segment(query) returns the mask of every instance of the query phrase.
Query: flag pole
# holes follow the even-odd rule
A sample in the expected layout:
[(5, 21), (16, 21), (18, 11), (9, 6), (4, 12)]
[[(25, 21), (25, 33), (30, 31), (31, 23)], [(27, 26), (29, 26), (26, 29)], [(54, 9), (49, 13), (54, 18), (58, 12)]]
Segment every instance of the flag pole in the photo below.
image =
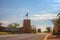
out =
[(27, 18), (28, 20), (28, 15)]
[(28, 14), (27, 12), (26, 17), (28, 20)]

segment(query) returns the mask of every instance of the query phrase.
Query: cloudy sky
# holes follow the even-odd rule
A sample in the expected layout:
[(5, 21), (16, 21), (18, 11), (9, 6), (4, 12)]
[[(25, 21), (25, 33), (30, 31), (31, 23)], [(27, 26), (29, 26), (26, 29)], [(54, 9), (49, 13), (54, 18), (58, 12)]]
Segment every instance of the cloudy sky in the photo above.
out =
[(52, 23), (51, 19), (54, 19), (56, 15), (57, 15), (60, 10), (60, 0), (0, 0), (0, 22), (1, 22), (5, 25), (9, 24), (10, 23), (19, 23), (22, 27), (23, 21), (24, 18), (25, 20), (26, 16), (25, 16), (28, 11), (29, 15), (29, 19), (31, 19), (31, 23), (33, 23), (30, 25), (34, 25), (38, 28), (41, 28), (42, 30), (46, 28), (48, 26), (49, 26), (53, 27), (53, 23)]

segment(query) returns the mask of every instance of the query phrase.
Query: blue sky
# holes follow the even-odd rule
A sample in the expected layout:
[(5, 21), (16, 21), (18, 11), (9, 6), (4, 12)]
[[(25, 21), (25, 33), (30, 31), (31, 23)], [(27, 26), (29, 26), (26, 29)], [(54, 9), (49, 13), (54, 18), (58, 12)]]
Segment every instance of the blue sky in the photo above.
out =
[(41, 28), (43, 31), (43, 27), (45, 30), (46, 26), (50, 26), (53, 27), (53, 25), (51, 21), (51, 19), (55, 19), (54, 18), (58, 13), (60, 10), (60, 0), (0, 0), (0, 22), (4, 23), (4, 25), (6, 25), (10, 23), (15, 23), (15, 22), (20, 24), (22, 27), (23, 21), (23, 19), (27, 18), (25, 16), (28, 11), (29, 15), (29, 19), (31, 19), (32, 25), (36, 25), (38, 27), (36, 28)]

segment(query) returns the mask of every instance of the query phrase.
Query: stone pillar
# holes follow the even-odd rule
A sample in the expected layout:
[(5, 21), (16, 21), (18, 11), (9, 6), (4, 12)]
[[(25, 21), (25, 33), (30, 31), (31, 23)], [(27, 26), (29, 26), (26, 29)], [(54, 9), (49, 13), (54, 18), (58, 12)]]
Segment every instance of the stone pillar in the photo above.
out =
[(32, 30), (31, 26), (31, 22), (30, 19), (24, 19), (23, 22), (23, 27), (24, 33), (31, 33), (32, 31), (30, 30)]

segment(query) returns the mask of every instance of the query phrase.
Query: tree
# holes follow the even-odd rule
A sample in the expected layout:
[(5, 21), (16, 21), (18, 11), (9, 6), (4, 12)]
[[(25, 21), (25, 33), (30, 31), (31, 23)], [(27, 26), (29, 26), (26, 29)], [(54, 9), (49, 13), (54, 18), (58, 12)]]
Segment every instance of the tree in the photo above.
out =
[(51, 31), (51, 27), (46, 27), (47, 32), (50, 33)]
[(38, 27), (38, 32), (41, 33), (41, 29), (39, 28)]
[(7, 27), (6, 31), (11, 32), (15, 31), (13, 29), (13, 24), (8, 24)]
[(18, 25), (19, 27), (19, 24), (18, 23), (14, 23), (13, 26), (14, 31), (15, 33)]
[(36, 33), (36, 26), (34, 25), (32, 25), (32, 33)]
[(11, 30), (10, 31), (15, 33), (17, 28), (18, 25), (19, 27), (19, 24), (17, 23), (14, 23), (7, 25), (9, 29), (7, 30)]
[(6, 25), (9, 27), (7, 28), (13, 28), (13, 25), (11, 24)]
[(59, 17), (55, 19), (57, 20), (53, 20), (54, 26), (53, 30), (53, 34), (59, 34), (60, 36), (60, 16), (57, 16)]
[(60, 11), (54, 20), (52, 20), (52, 21), (54, 25), (53, 32), (52, 34), (55, 35), (60, 35)]

